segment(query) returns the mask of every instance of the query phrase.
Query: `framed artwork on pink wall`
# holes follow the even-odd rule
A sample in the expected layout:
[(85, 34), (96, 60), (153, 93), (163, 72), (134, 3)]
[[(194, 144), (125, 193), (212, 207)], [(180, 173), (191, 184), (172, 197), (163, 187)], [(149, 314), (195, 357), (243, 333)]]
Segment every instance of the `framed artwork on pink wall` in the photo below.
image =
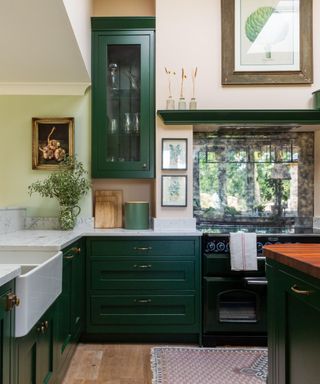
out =
[(222, 85), (277, 84), (310, 84), (313, 80), (312, 21), (312, 0), (289, 0), (283, 1), (263, 0), (221, 0), (222, 42)]

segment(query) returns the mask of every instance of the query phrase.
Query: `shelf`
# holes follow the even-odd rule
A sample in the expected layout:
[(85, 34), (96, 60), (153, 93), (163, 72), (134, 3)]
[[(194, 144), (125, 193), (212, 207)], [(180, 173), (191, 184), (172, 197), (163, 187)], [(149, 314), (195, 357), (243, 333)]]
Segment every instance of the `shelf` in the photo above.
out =
[(301, 110), (226, 110), (158, 110), (157, 113), (166, 125), (188, 125), (211, 124), (221, 124), (225, 125), (240, 124), (275, 124), (315, 125), (320, 124), (320, 110), (307, 109)]

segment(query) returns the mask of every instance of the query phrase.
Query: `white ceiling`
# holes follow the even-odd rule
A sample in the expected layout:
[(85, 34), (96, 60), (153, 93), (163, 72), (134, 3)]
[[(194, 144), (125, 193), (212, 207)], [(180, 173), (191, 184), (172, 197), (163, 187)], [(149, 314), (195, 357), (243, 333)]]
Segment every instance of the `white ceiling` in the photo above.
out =
[(90, 77), (77, 42), (75, 35), (62, 0), (0, 0), (0, 94), (33, 94), (49, 94), (52, 87), (52, 94), (70, 94), (83, 93), (90, 83)]

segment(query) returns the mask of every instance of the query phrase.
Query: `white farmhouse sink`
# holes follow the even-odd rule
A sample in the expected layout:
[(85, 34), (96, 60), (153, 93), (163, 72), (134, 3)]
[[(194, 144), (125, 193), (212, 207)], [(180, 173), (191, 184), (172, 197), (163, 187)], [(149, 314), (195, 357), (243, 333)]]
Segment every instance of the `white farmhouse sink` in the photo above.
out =
[(20, 337), (26, 335), (60, 294), (62, 290), (62, 252), (50, 251), (26, 251), (0, 250), (0, 264), (16, 264), (21, 266), (21, 273), (16, 279), (16, 288), (15, 292), (20, 300), (20, 305), (16, 307), (15, 326), (15, 336)]

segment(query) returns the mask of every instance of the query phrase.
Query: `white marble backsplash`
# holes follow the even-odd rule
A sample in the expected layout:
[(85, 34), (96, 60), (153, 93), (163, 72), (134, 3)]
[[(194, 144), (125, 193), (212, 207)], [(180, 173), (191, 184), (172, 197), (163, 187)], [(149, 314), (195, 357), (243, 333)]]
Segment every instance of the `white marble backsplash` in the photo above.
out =
[(26, 217), (25, 222), (25, 229), (28, 230), (55, 230), (60, 229), (59, 224), (58, 218), (56, 217)]
[(0, 208), (0, 234), (4, 234), (24, 229), (26, 213), (26, 209), (24, 208), (14, 208), (6, 207), (4, 208)]
[[(60, 228), (59, 221), (57, 217), (26, 217), (25, 222), (25, 228), (23, 229), (30, 230), (59, 230)], [(93, 218), (85, 218), (81, 217), (77, 219), (77, 222), (76, 227), (83, 226), (83, 225), (88, 226), (93, 226)]]
[(313, 217), (313, 228), (318, 229), (320, 229), (320, 217)]
[(196, 229), (196, 219), (194, 218), (184, 218), (180, 219), (170, 218), (171, 219), (165, 218), (153, 218), (153, 227), (154, 231), (177, 231), (186, 232), (195, 231)]

